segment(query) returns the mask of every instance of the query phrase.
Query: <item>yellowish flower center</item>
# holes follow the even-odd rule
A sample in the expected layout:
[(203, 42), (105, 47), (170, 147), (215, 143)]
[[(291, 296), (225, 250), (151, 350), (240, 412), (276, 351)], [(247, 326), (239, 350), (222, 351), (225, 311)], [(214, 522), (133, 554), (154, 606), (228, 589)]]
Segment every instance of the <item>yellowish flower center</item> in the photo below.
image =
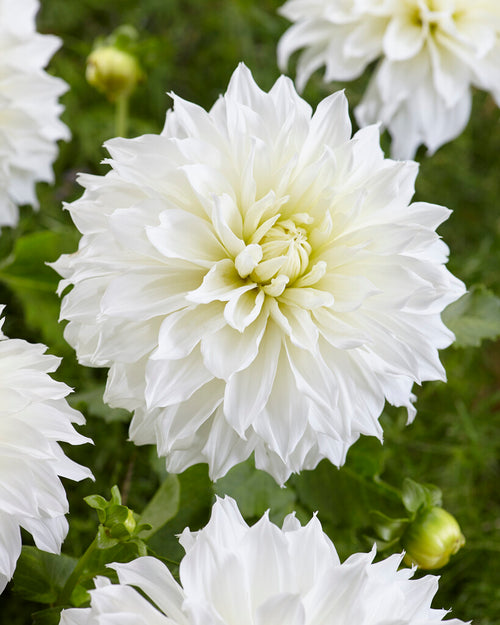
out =
[(443, 17), (449, 13), (449, 9), (439, 0), (426, 0), (422, 2), (418, 0), (410, 0), (408, 3), (408, 9), (410, 12), (410, 18), (412, 23), (419, 28), (428, 27), (430, 35), (433, 35), (437, 27), (438, 28)]
[[(306, 270), (309, 264), (309, 255), (311, 251), (311, 247), (307, 239), (307, 232), (303, 227), (297, 226), (291, 218), (276, 223), (262, 239), (261, 244), (263, 255), (262, 261), (279, 258), (283, 258), (283, 264), (273, 277), (279, 274), (288, 276), (290, 282), (292, 282)], [(257, 279), (259, 279), (259, 266), (254, 272)]]
[(257, 241), (254, 237), (250, 243), (235, 259), (236, 268), (242, 278), (249, 278), (262, 287), (267, 294), (277, 296), (281, 294), (285, 288), (307, 272), (310, 264), (311, 245), (308, 240), (308, 225), (313, 220), (308, 214), (296, 214), (289, 217), (275, 220), (259, 234)]

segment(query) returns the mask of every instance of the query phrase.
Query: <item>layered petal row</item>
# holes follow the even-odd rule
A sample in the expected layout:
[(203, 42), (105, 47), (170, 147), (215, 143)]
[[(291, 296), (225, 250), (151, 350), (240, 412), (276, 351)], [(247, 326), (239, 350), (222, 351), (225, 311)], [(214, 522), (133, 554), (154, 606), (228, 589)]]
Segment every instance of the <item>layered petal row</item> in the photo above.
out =
[(292, 472), (313, 468), (323, 457), (341, 466), (350, 445), (362, 434), (383, 437), (378, 419), (385, 402), (407, 407), (410, 420), (414, 417), (412, 384), (446, 377), (437, 353), (455, 338), (439, 319), (442, 309), (461, 295), (465, 287), (444, 268), (449, 251), (434, 230), (450, 213), (444, 206), (411, 202), (418, 165), (383, 158), (377, 128), (371, 125), (352, 136), (346, 97), (339, 92), (324, 100), (314, 112), (297, 94), (290, 79), (281, 77), (267, 94), (258, 87), (244, 64), (233, 74), (227, 92), (209, 112), (176, 96), (162, 134), (108, 141), (110, 171), (104, 176), (81, 176), (84, 196), (67, 207), (83, 236), (77, 253), (63, 256), (53, 265), (63, 277), (59, 290), (72, 286), (62, 302), (61, 317), (69, 321), (64, 334), (84, 365), (110, 368), (105, 396), (107, 403), (134, 411), (129, 436), (138, 444), (156, 444), (169, 472), (180, 472), (194, 463), (207, 462), (214, 480), (254, 452), (256, 464), (283, 483)]

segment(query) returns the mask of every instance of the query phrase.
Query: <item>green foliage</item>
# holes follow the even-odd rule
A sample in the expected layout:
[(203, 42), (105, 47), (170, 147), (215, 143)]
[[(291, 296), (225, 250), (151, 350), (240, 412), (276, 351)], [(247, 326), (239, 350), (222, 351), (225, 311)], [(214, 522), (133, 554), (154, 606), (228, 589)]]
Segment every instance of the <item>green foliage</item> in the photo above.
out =
[(472, 287), (469, 292), (464, 295), (457, 301), (450, 305), (443, 314), (443, 321), (456, 335), (456, 347), (478, 347), (484, 339), (497, 339), (500, 335), (500, 298), (492, 292), (481, 285)]
[(60, 306), (60, 301), (56, 294), (59, 277), (46, 263), (55, 260), (63, 253), (74, 250), (78, 239), (74, 231), (58, 231), (54, 230), (34, 232), (20, 237), (15, 242), (13, 252), (0, 265), (0, 281), (6, 284), (18, 299), (24, 312), (24, 318), (27, 325), (31, 330), (39, 333), (42, 341), (60, 351), (67, 351), (67, 346), (62, 336), (62, 329), (58, 322)]
[(32, 614), (32, 621), (33, 625), (58, 625), (60, 620), (61, 607), (55, 607), (38, 611)]
[(130, 417), (130, 413), (123, 409), (113, 409), (103, 403), (103, 397), (105, 385), (97, 382), (94, 387), (86, 391), (74, 392), (68, 399), (69, 403), (76, 409), (90, 415), (101, 418), (106, 422), (120, 421), (123, 422), (128, 421)]
[(182, 557), (184, 552), (178, 541), (177, 536), (187, 527), (194, 531), (202, 528), (209, 521), (210, 509), (214, 499), (213, 484), (209, 479), (206, 465), (196, 465), (191, 467), (178, 476), (180, 491), (178, 513), (152, 536), (148, 541), (148, 549), (169, 564), (173, 563), (172, 572), (176, 575), (178, 571), (177, 566)]
[(180, 486), (178, 476), (168, 474), (140, 516), (140, 523), (150, 525), (150, 529), (143, 529), (141, 533), (141, 539), (147, 540), (170, 520), (175, 517), (179, 509), (180, 497)]
[[(441, 355), (448, 375), (448, 384), (426, 383), (418, 391), (416, 422), (407, 428), (404, 411), (388, 408), (382, 418), (385, 443), (364, 437), (350, 449), (345, 467), (339, 470), (324, 461), (316, 469), (291, 478), (283, 490), (249, 461), (235, 468), (213, 486), (204, 465), (192, 467), (177, 477), (167, 475), (153, 448), (136, 448), (127, 441), (127, 411), (109, 409), (102, 401), (105, 371), (80, 368), (63, 338), (56, 290), (59, 277), (45, 263), (76, 249), (78, 235), (60, 206), (82, 193), (75, 181), (76, 172), (105, 173), (103, 142), (114, 135), (114, 108), (85, 82), (85, 61), (97, 38), (105, 38), (124, 23), (140, 33), (132, 45), (146, 76), (130, 100), (130, 135), (161, 131), (171, 91), (208, 109), (222, 92), (239, 60), (249, 64), (259, 85), (268, 90), (279, 74), (275, 59), (276, 44), (287, 23), (275, 13), (283, 0), (143, 0), (88, 0), (74, 3), (63, 0), (44, 0), (38, 22), (40, 31), (57, 33), (65, 43), (51, 63), (51, 72), (65, 79), (72, 88), (62, 99), (66, 109), (63, 119), (72, 129), (73, 141), (63, 144), (55, 170), (56, 185), (39, 185), (40, 212), (23, 207), (17, 231), (3, 230), (0, 239), (0, 303), (7, 303), (5, 331), (8, 335), (46, 343), (50, 350), (65, 357), (56, 376), (76, 388), (69, 401), (88, 418), (83, 432), (95, 440), (95, 447), (67, 448), (68, 455), (93, 469), (97, 485), (67, 483), (70, 529), (60, 557), (25, 546), (13, 582), (0, 599), (0, 616), (12, 625), (34, 624), (58, 624), (60, 607), (46, 607), (61, 596), (64, 585), (96, 535), (96, 520), (82, 500), (92, 492), (106, 493), (112, 483), (119, 483), (123, 502), (92, 498), (104, 521), (116, 528), (113, 536), (101, 530), (101, 549), (95, 548), (87, 558), (67, 604), (84, 605), (95, 574), (113, 576), (106, 563), (133, 559), (138, 553), (137, 539), (168, 564), (175, 575), (183, 552), (176, 537), (186, 526), (196, 531), (207, 523), (215, 494), (235, 496), (245, 517), (251, 524), (269, 508), (271, 518), (278, 523), (293, 509), (304, 523), (316, 512), (343, 559), (355, 551), (368, 550), (375, 539), (388, 552), (396, 550), (410, 515), (436, 498), (410, 480), (436, 484), (467, 538), (467, 544), (443, 569), (435, 607), (453, 607), (453, 616), (480, 625), (493, 625), (500, 610), (500, 572), (496, 563), (500, 548), (498, 483), (500, 479), (500, 346), (499, 342), (500, 248), (499, 110), (488, 95), (476, 93), (470, 123), (463, 135), (427, 159), (422, 150), (415, 200), (441, 203), (455, 212), (439, 231), (450, 248), (450, 269), (470, 287), (469, 293), (447, 309), (442, 319), (457, 335), (456, 345)], [(324, 86), (319, 69), (303, 93), (312, 106), (333, 90), (345, 87), (352, 111), (367, 84), (368, 74), (356, 82)], [(130, 536), (130, 508), (143, 513), (133, 518), (136, 526), (146, 522), (153, 527)], [(397, 488), (407, 476), (403, 486), (405, 509)]]
[(257, 520), (268, 510), (270, 510), (270, 519), (279, 524), (286, 515), (295, 510), (296, 496), (292, 489), (286, 488), (280, 488), (269, 474), (255, 469), (252, 460), (236, 466), (224, 477), (219, 480), (214, 486), (215, 494), (222, 496), (227, 494), (235, 499), (244, 518)]
[(48, 553), (31, 546), (23, 546), (21, 555), (18, 561), (14, 578), (14, 591), (20, 595), (23, 599), (45, 604), (52, 604), (56, 602), (66, 580), (74, 569), (77, 563), (77, 559), (62, 554), (60, 555)]

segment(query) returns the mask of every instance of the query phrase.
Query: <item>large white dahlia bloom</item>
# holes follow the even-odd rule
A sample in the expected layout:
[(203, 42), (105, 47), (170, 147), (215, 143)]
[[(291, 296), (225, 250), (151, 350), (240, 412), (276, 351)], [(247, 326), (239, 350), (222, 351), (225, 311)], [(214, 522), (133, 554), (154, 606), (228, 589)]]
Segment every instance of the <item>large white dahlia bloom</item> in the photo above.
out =
[(60, 359), (44, 353), (47, 347), (38, 343), (34, 345), (19, 339), (7, 339), (1, 329), (3, 318), (0, 322), (0, 593), (12, 576), (21, 550), (20, 526), (31, 533), (37, 546), (42, 550), (58, 553), (69, 527), (64, 516), (68, 511), (66, 495), (60, 477), (78, 480), (93, 476), (90, 471), (67, 458), (58, 442), (64, 442), (77, 445), (91, 441), (74, 430), (72, 423), (84, 424), (84, 417), (67, 404), (65, 396), (71, 391), (66, 385), (51, 378), (48, 374), (57, 368)]
[(471, 108), (471, 85), (490, 92), (500, 106), (500, 3), (496, 0), (288, 0), (279, 11), (294, 23), (284, 35), (277, 46), (280, 67), (285, 68), (291, 55), (297, 50), (303, 48), (297, 67), (297, 81), (299, 88), (303, 88), (311, 74), (321, 66), (325, 66), (325, 81), (357, 79), (371, 62), (380, 59), (363, 99), (354, 113), (361, 126), (380, 121), (388, 128), (393, 140), (391, 153), (398, 158), (412, 158), (420, 144), (425, 144), (431, 153), (460, 134), (467, 124)]
[(60, 39), (51, 35), (42, 35), (36, 32), (35, 17), (39, 7), (39, 0), (0, 0), (0, 226), (16, 226), (18, 219), (18, 206), (25, 204), (38, 205), (35, 190), (35, 183), (39, 181), (51, 182), (53, 178), (52, 164), (58, 154), (57, 139), (69, 139), (69, 131), (59, 118), (62, 108), (57, 98), (68, 89), (66, 83), (60, 79), (49, 75), (43, 69), (60, 45)]
[(64, 334), (84, 365), (110, 367), (105, 401), (135, 411), (129, 435), (138, 444), (156, 443), (171, 472), (179, 472), (196, 462), (207, 462), (214, 479), (255, 451), (256, 464), (283, 483), (292, 472), (314, 467), (325, 456), (337, 465), (343, 464), (348, 447), (362, 434), (383, 437), (378, 418), (386, 400), (413, 413), (411, 388), (414, 381), (445, 378), (436, 350), (450, 344), (454, 337), (441, 322), (440, 311), (463, 292), (463, 285), (444, 268), (448, 251), (433, 229), (450, 214), (444, 207), (423, 203), (409, 204), (418, 165), (383, 159), (377, 127), (364, 128), (352, 138), (345, 95), (338, 92), (321, 103), (314, 114), (286, 77), (281, 77), (268, 94), (260, 90), (243, 64), (235, 71), (226, 93), (209, 112), (174, 96), (174, 110), (169, 112), (162, 135), (108, 141), (111, 170), (104, 176), (81, 176), (85, 195), (68, 207), (83, 236), (78, 253), (62, 256), (54, 266), (64, 278), (60, 288), (74, 284), (62, 303), (61, 318), (70, 320)]
[[(63, 610), (60, 625), (122, 625), (127, 622), (136, 625), (342, 625), (350, 624), (369, 625), (435, 625), (441, 622), (447, 611), (431, 608), (431, 602), (438, 588), (438, 578), (432, 575), (412, 581), (413, 570), (406, 568), (398, 570), (402, 555), (392, 556), (378, 563), (372, 563), (376, 551), (355, 554), (341, 564), (334, 546), (315, 517), (303, 528), (293, 514), (286, 517), (282, 529), (271, 523), (267, 515), (250, 528), (241, 516), (234, 500), (227, 498), (215, 503), (209, 524), (199, 532), (184, 531), (179, 540), (187, 552), (180, 564), (180, 586), (174, 579), (164, 564), (152, 557), (140, 558), (127, 564), (111, 564), (118, 574), (120, 584), (112, 585), (104, 577), (96, 580), (97, 589), (91, 592), (91, 608)], [(448, 625), (463, 625), (462, 620), (445, 620)]]

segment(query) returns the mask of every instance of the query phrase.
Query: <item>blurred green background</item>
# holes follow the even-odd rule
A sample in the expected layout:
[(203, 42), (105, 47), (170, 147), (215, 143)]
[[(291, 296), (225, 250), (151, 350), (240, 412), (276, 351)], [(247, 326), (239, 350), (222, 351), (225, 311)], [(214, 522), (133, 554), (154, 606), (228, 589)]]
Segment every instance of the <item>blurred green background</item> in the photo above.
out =
[[(40, 212), (24, 207), (18, 230), (4, 230), (0, 239), (0, 302), (7, 304), (5, 330), (8, 336), (43, 342), (65, 359), (56, 375), (76, 389), (71, 403), (86, 413), (88, 424), (82, 431), (93, 438), (96, 446), (67, 450), (70, 456), (92, 468), (97, 483), (67, 484), (70, 507), (70, 532), (62, 550), (69, 555), (80, 556), (96, 533), (95, 513), (82, 502), (82, 497), (96, 492), (108, 498), (111, 485), (119, 484), (128, 504), (140, 513), (166, 475), (151, 448), (136, 448), (127, 441), (127, 413), (106, 408), (100, 399), (106, 372), (79, 367), (57, 324), (59, 301), (54, 292), (58, 278), (44, 263), (76, 248), (78, 236), (61, 204), (79, 197), (76, 172), (105, 173), (103, 141), (114, 136), (114, 108), (85, 82), (85, 60), (96, 38), (103, 37), (122, 24), (134, 25), (139, 34), (137, 52), (146, 76), (131, 100), (130, 136), (161, 131), (171, 91), (208, 109), (224, 90), (239, 60), (247, 63), (261, 87), (268, 90), (279, 75), (276, 60), (276, 43), (288, 24), (276, 14), (280, 0), (83, 0), (43, 0), (38, 20), (39, 31), (60, 35), (64, 43), (50, 65), (50, 72), (62, 77), (72, 88), (62, 99), (66, 109), (63, 118), (72, 131), (73, 141), (61, 145), (54, 186), (39, 185)], [(448, 373), (448, 384), (428, 383), (418, 390), (416, 423), (406, 428), (404, 413), (389, 408), (381, 419), (386, 433), (383, 447), (376, 440), (362, 439), (350, 450), (345, 468), (338, 470), (323, 461), (315, 471), (292, 477), (285, 489), (279, 489), (270, 478), (248, 463), (236, 468), (214, 486), (209, 482), (205, 465), (193, 467), (180, 476), (180, 512), (149, 541), (154, 553), (178, 561), (183, 556), (174, 536), (187, 525), (196, 530), (206, 522), (214, 493), (235, 495), (246, 518), (252, 522), (269, 507), (276, 522), (293, 509), (304, 522), (316, 511), (343, 558), (353, 552), (370, 549), (369, 511), (376, 508), (389, 514), (399, 513), (393, 496), (377, 485), (374, 476), (381, 475), (385, 481), (399, 488), (404, 477), (436, 484), (443, 491), (445, 507), (457, 517), (468, 542), (441, 572), (440, 589), (433, 606), (451, 608), (455, 617), (481, 625), (500, 622), (500, 508), (499, 483), (500, 343), (477, 340), (478, 346), (451, 347), (441, 355)], [(470, 123), (462, 136), (427, 160), (423, 151), (418, 154), (421, 165), (416, 194), (418, 200), (444, 204), (455, 212), (439, 231), (451, 249), (449, 268), (469, 286), (479, 284), (500, 295), (500, 113), (489, 95), (476, 92)], [(368, 76), (348, 84), (324, 85), (317, 71), (303, 95), (314, 106), (331, 91), (345, 87), (352, 109), (360, 99)], [(39, 607), (8, 589), (0, 599), (1, 622), (17, 625), (31, 622), (30, 614)], [(490, 294), (478, 307), (496, 323), (500, 323), (500, 301)], [(390, 141), (386, 135), (381, 140), (386, 151)], [(26, 280), (27, 275), (36, 276), (35, 284)], [(484, 336), (499, 334), (490, 328)]]

